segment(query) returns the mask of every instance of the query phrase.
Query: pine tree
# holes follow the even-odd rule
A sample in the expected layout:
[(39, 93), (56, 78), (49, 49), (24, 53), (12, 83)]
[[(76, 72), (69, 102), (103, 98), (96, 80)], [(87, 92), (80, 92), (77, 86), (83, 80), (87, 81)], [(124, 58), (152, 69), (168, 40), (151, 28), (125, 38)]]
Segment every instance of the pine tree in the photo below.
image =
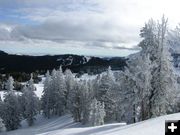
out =
[[(168, 31), (167, 36), (167, 43), (169, 47), (169, 49), (171, 53), (171, 54), (175, 54), (178, 53), (179, 49), (178, 50), (180, 43), (180, 23), (174, 30)], [(177, 87), (175, 95), (176, 95), (175, 98), (175, 104), (173, 108), (174, 111), (172, 112), (179, 112), (180, 110), (180, 90), (179, 92), (180, 85), (178, 84), (177, 83)], [(174, 66), (176, 69), (174, 70), (179, 70), (180, 65), (179, 62), (179, 57), (173, 57), (174, 58), (173, 60)], [(180, 74), (176, 73), (177, 78), (177, 82), (179, 79), (179, 75)]]
[(5, 89), (9, 91), (12, 91), (14, 88), (14, 80), (12, 76), (10, 76), (5, 84)]
[(47, 71), (46, 76), (46, 78), (44, 82), (44, 88), (42, 97), (41, 102), (42, 100), (42, 109), (45, 116), (45, 117), (50, 118), (52, 110), (53, 110), (53, 102), (52, 97), (53, 99), (52, 95), (52, 91), (51, 84), (52, 86), (52, 81), (49, 71)]
[(167, 20), (166, 20), (163, 15), (161, 23), (156, 23), (152, 20), (147, 24), (145, 26), (141, 32), (141, 36), (145, 39), (139, 44), (142, 48), (142, 53), (144, 53), (149, 54), (152, 65), (151, 72), (152, 77), (151, 84), (151, 89), (149, 98), (150, 104), (149, 102), (149, 107), (150, 117), (153, 117), (162, 115), (172, 111), (171, 109), (173, 108), (175, 92), (176, 90), (176, 81), (175, 77), (173, 73), (173, 68), (171, 63), (170, 62), (170, 57), (169, 48), (166, 39), (167, 24)]
[[(26, 102), (26, 97), (21, 95), (19, 98), (20, 108), (22, 110), (20, 110), (23, 118), (27, 117), (26, 116), (25, 112), (26, 108), (26, 104), (25, 100)], [(25, 84), (22, 89), (22, 93), (23, 93), (27, 90), (27, 86)]]
[(60, 69), (56, 71), (55, 68), (52, 72), (52, 74), (50, 77), (49, 72), (46, 75), (46, 79), (44, 85), (44, 89), (42, 99), (42, 108), (45, 115), (45, 116), (49, 118), (52, 115), (58, 115), (60, 116), (64, 114), (65, 113), (66, 103), (67, 105), (66, 95), (67, 91), (66, 86), (64, 75), (62, 71), (61, 66)]
[(104, 73), (100, 79), (99, 83), (98, 87), (99, 86), (97, 90), (97, 97), (96, 97), (98, 101), (103, 102), (104, 102), (106, 114), (106, 116), (105, 120), (108, 121), (114, 119), (115, 119), (115, 115), (113, 109), (114, 111), (115, 105), (115, 104), (113, 100), (110, 95), (112, 92), (114, 88), (115, 84), (115, 80), (114, 76), (110, 67), (109, 67), (105, 74)]
[(137, 121), (135, 120), (136, 116), (135, 112), (136, 106), (136, 99), (138, 88), (136, 84), (136, 82), (134, 78), (130, 72), (129, 73), (129, 69), (126, 69), (123, 73), (120, 80), (119, 79), (120, 85), (120, 92), (122, 96), (119, 97), (119, 99), (118, 104), (119, 102), (118, 110), (119, 110), (117, 118), (119, 122), (133, 123)]
[(14, 130), (18, 128), (20, 125), (21, 120), (21, 116), (19, 100), (18, 95), (16, 95), (13, 89), (14, 89), (14, 86), (13, 85), (14, 81), (12, 77), (8, 77), (10, 78), (8, 79), (5, 86), (7, 90), (7, 92), (4, 96), (3, 109), (2, 118), (6, 127), (8, 131), (10, 130)]
[(65, 72), (65, 80), (66, 86), (67, 92), (66, 90), (65, 97), (67, 102), (66, 107), (66, 109), (70, 110), (71, 106), (72, 108), (71, 99), (71, 94), (75, 86), (75, 82), (76, 84), (75, 79), (75, 78), (72, 73), (71, 70), (67, 69)]
[(89, 120), (89, 117), (91, 109), (90, 107), (93, 99), (94, 99), (95, 95), (92, 81), (90, 80), (86, 80), (88, 81), (84, 81), (82, 87), (82, 95), (81, 99), (82, 107), (82, 123), (84, 124), (88, 124)]
[(32, 77), (31, 78), (28, 83), (28, 87), (25, 87), (22, 97), (22, 101), (24, 104), (23, 103), (24, 107), (23, 105), (24, 111), (24, 117), (27, 121), (29, 126), (32, 126), (34, 124), (35, 116), (37, 115), (39, 108), (39, 100), (35, 93), (34, 94), (35, 88)]
[(4, 102), (4, 107), (3, 111), (4, 109), (3, 117), (2, 117), (4, 121), (4, 123), (8, 131), (10, 130), (14, 130), (18, 128), (20, 126), (21, 118), (20, 105), (18, 99), (18, 97), (12, 89), (11, 91), (10, 91), (5, 95)]
[(84, 89), (83, 88), (83, 83), (81, 82), (77, 82), (76, 80), (76, 82), (73, 89), (69, 94), (70, 98), (69, 99), (69, 103), (71, 104), (70, 111), (72, 114), (75, 122), (81, 122), (82, 120), (82, 93)]
[(102, 96), (106, 94), (106, 92), (111, 90), (114, 80), (114, 77), (110, 67), (109, 67), (105, 74), (102, 75), (99, 82), (99, 88), (97, 94), (97, 98), (100, 99), (101, 99)]
[(94, 101), (93, 99), (90, 107), (91, 109), (89, 117), (89, 124), (93, 126), (97, 126), (105, 124), (104, 123), (105, 112), (104, 107), (104, 103), (100, 103), (102, 102), (96, 100), (95, 98)]
[(55, 106), (56, 114), (60, 116), (65, 113), (66, 103), (67, 105), (66, 95), (67, 91), (66, 86), (64, 75), (62, 71), (62, 70), (61, 66), (58, 71), (56, 73), (55, 77), (53, 77), (54, 81), (53, 79), (55, 94), (54, 97), (56, 102)]
[(151, 72), (151, 62), (148, 54), (145, 54), (141, 52), (136, 54), (135, 54), (131, 56), (127, 62), (127, 64), (129, 72), (129, 76), (134, 82), (134, 86), (131, 87), (136, 87), (136, 91), (134, 93), (134, 102), (135, 110), (134, 114), (136, 114), (135, 118), (136, 123), (138, 121), (144, 120), (148, 118), (149, 118), (149, 101), (148, 103), (151, 87), (151, 81), (152, 77)]

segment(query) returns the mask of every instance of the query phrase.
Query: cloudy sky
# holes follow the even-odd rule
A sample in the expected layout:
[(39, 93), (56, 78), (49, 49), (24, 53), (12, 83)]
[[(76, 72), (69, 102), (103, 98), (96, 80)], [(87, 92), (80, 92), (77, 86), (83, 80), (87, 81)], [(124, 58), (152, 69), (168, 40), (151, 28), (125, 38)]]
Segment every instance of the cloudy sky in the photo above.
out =
[(138, 51), (137, 45), (140, 40), (139, 30), (149, 18), (159, 19), (164, 13), (169, 19), (169, 27), (173, 27), (180, 22), (180, 4), (179, 0), (0, 0), (0, 49), (11, 53), (39, 55), (48, 54), (67, 54), (67, 53), (88, 55), (111, 56), (125, 56), (131, 53)]

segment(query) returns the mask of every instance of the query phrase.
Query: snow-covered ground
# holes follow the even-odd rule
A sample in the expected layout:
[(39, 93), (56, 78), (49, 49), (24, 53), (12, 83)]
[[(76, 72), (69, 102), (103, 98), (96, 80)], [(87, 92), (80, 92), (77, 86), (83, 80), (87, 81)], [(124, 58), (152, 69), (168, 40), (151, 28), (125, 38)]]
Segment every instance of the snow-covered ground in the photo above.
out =
[(103, 125), (104, 126), (90, 127), (84, 127), (79, 123), (74, 123), (70, 115), (66, 115), (58, 118), (46, 119), (45, 120), (42, 116), (38, 116), (38, 120), (36, 121), (36, 125), (32, 127), (22, 127), (22, 129), (14, 130), (16, 131), (7, 132), (6, 135), (164, 135), (165, 133), (165, 120), (176, 120), (180, 119), (180, 112), (176, 114), (168, 115), (155, 118), (141, 122), (134, 124), (129, 125), (125, 125), (120, 123)]
[(98, 76), (96, 75), (89, 75), (86, 73), (84, 74), (79, 78), (76, 79), (81, 80), (92, 80), (96, 78)]
[(44, 76), (40, 77), (42, 78), (42, 81), (37, 84), (34, 84), (36, 88), (35, 94), (40, 98), (42, 97), (44, 86), (45, 77)]
[(180, 117), (180, 113), (178, 114), (176, 114), (164, 116), (157, 118), (152, 119), (134, 124), (129, 125), (125, 126), (121, 126), (121, 124), (111, 124), (102, 126), (87, 128), (79, 128), (61, 129), (47, 133), (41, 134), (42, 135), (164, 135), (165, 133), (165, 120), (178, 120)]
[(7, 132), (2, 135), (34, 135), (47, 133), (53, 131), (60, 129), (64, 129), (69, 128), (69, 129), (73, 127), (73, 128), (77, 127), (81, 127), (81, 124), (79, 123), (74, 123), (72, 117), (70, 115), (66, 115), (61, 117), (56, 117), (49, 119), (44, 118), (42, 115), (38, 115), (36, 119), (37, 119), (34, 126), (30, 127), (28, 127), (26, 122), (24, 121), (20, 124), (22, 124), (22, 127), (20, 129), (12, 131)]

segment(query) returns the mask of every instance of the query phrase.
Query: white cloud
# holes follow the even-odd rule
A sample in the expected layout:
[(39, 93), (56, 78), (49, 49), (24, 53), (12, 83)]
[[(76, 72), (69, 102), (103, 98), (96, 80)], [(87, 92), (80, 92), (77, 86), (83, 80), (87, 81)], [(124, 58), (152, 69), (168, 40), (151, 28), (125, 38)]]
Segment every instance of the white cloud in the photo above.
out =
[[(100, 48), (97, 46), (92, 48), (86, 47), (85, 48), (84, 43), (80, 42), (72, 42), (58, 43), (50, 41), (42, 40), (28, 40), (24, 41), (20, 41), (22, 42), (14, 41), (0, 41), (0, 49), (1, 47), (3, 51), (14, 54), (19, 54), (38, 55), (42, 55), (47, 54), (51, 55), (58, 54), (75, 54), (91, 56), (126, 56), (133, 52), (137, 52), (137, 50), (129, 50), (125, 48), (113, 48), (112, 47), (107, 49), (108, 48)], [(16, 51), (13, 49), (16, 48)], [(122, 49), (124, 50), (122, 51), (121, 49)], [(13, 46), (15, 47), (12, 47)]]
[[(19, 4), (19, 8), (14, 9), (16, 12), (15, 16), (18, 18), (34, 21), (37, 23), (34, 25), (20, 25), (9, 29), (0, 27), (0, 32), (4, 34), (0, 34), (0, 40), (5, 40), (5, 39), (13, 41), (20, 44), (24, 41), (29, 40), (33, 41), (33, 44), (37, 40), (43, 42), (38, 44), (43, 46), (44, 42), (49, 43), (49, 48), (53, 48), (55, 46), (60, 48), (63, 47), (67, 47), (76, 48), (77, 46), (83, 49), (91, 48), (92, 49), (98, 47), (102, 49), (116, 48), (120, 49), (127, 48), (134, 48), (138, 43), (141, 40), (139, 36), (139, 30), (143, 25), (145, 21), (152, 17), (156, 19), (160, 18), (164, 14), (169, 17), (170, 27), (174, 26), (176, 23), (180, 22), (180, 15), (176, 14), (180, 11), (179, 6), (180, 1), (176, 0), (111, 0), (58, 0), (35, 0), (27, 1), (15, 0), (15, 2)], [(0, 1), (0, 6), (8, 7), (8, 3), (4, 4)], [(8, 0), (9, 3), (12, 0)], [(34, 45), (31, 43), (32, 46), (36, 46)], [(71, 51), (73, 50), (69, 48)]]

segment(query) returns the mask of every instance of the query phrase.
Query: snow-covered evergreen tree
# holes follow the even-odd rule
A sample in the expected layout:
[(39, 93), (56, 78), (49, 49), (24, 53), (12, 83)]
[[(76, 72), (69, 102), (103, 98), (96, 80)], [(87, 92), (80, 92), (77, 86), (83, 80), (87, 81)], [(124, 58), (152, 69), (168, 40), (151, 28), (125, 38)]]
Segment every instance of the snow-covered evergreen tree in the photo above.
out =
[(168, 45), (166, 41), (167, 21), (163, 16), (162, 19), (161, 23), (156, 23), (152, 20), (147, 24), (145, 26), (141, 32), (141, 36), (145, 39), (139, 44), (142, 48), (142, 53), (150, 54), (149, 55), (152, 64), (152, 68), (151, 73), (152, 77), (151, 84), (151, 89), (149, 98), (150, 104), (149, 103), (150, 108), (149, 110), (150, 114), (150, 117), (153, 117), (162, 115), (167, 113), (170, 112), (174, 102), (174, 95), (176, 87), (176, 80), (173, 72), (173, 68), (171, 63), (170, 60), (170, 56), (169, 49)]
[(168, 31), (167, 36), (167, 44), (168, 44), (170, 48), (170, 52), (173, 54), (178, 54), (179, 53), (180, 39), (180, 24), (178, 24), (175, 29)]
[(71, 100), (71, 94), (74, 88), (76, 81), (75, 83), (75, 78), (72, 73), (71, 70), (67, 69), (65, 72), (65, 78), (66, 88), (67, 90), (65, 95), (66, 101), (67, 99), (66, 109), (70, 109), (72, 107)]
[(50, 118), (52, 110), (53, 110), (53, 100), (54, 102), (52, 95), (52, 89), (51, 87), (52, 81), (49, 71), (47, 71), (46, 76), (46, 78), (44, 82), (44, 88), (42, 98), (41, 100), (42, 104), (42, 109), (45, 116), (45, 117)]
[(12, 89), (10, 92), (9, 90), (7, 94), (5, 94), (4, 101), (4, 105), (3, 112), (4, 110), (3, 116), (2, 118), (6, 127), (8, 131), (10, 130), (14, 130), (18, 128), (20, 126), (21, 118), (21, 111), (19, 102), (18, 97)]
[(136, 122), (135, 121), (136, 116), (135, 112), (136, 106), (136, 99), (138, 88), (136, 84), (136, 82), (134, 78), (127, 68), (121, 75), (121, 77), (118, 81), (120, 82), (120, 93), (123, 95), (119, 97), (119, 102), (118, 100), (119, 105), (118, 108), (119, 112), (118, 113), (117, 120), (121, 122), (132, 123)]
[[(133, 94), (131, 99), (135, 100), (132, 103), (134, 106), (133, 112), (134, 122), (147, 119), (149, 116), (148, 110), (149, 106), (149, 104), (148, 100), (151, 88), (151, 78), (152, 80), (151, 71), (151, 63), (148, 54), (143, 54), (140, 52), (141, 53), (134, 54), (130, 57), (127, 63), (128, 69), (126, 69), (125, 75), (126, 75), (132, 83), (131, 83), (128, 85), (132, 84), (129, 88), (131, 87), (132, 93)], [(127, 94), (123, 95), (126, 96), (126, 95)]]
[(89, 116), (91, 111), (91, 108), (90, 108), (93, 98), (94, 100), (95, 95), (92, 81), (90, 80), (86, 80), (88, 81), (84, 81), (82, 87), (82, 95), (81, 99), (82, 105), (82, 123), (84, 124), (88, 124), (89, 120)]
[(29, 126), (32, 126), (34, 124), (35, 116), (37, 115), (39, 108), (39, 100), (35, 93), (34, 94), (35, 88), (32, 77), (31, 78), (28, 83), (28, 86), (26, 87), (25, 88), (22, 95), (22, 100), (24, 107), (23, 105), (24, 111), (24, 117), (27, 121)]
[(54, 97), (55, 102), (54, 106), (55, 114), (60, 116), (65, 112), (66, 104), (66, 93), (67, 93), (65, 81), (63, 71), (62, 73), (62, 69), (60, 66), (59, 70), (57, 70), (55, 74), (52, 75), (52, 86), (54, 95), (53, 99)]
[(9, 91), (13, 90), (14, 88), (14, 80), (12, 76), (10, 76), (5, 84), (5, 89)]
[[(167, 42), (170, 48), (170, 52), (173, 54), (178, 54), (179, 50), (180, 42), (180, 23), (175, 29), (168, 32), (167, 38)], [(176, 94), (176, 105), (175, 105), (173, 110), (175, 111), (173, 112), (180, 112), (180, 93), (179, 89), (180, 87), (179, 80), (178, 83), (177, 87), (178, 87), (175, 96)], [(174, 61), (174, 66), (176, 67), (174, 71), (178, 70), (176, 71), (178, 71), (180, 67), (179, 61), (179, 57), (175, 57), (177, 58), (174, 58), (173, 63)], [(178, 81), (180, 77), (178, 72), (176, 72), (177, 75), (177, 79)]]
[(72, 106), (70, 107), (70, 111), (72, 114), (75, 121), (76, 122), (81, 122), (82, 120), (82, 96), (83, 88), (82, 90), (83, 86), (83, 83), (81, 82), (77, 82), (76, 80), (76, 82), (73, 89), (69, 94), (70, 98), (69, 97), (69, 102)]
[(114, 119), (115, 115), (114, 112), (115, 104), (111, 96), (110, 96), (112, 92), (114, 89), (115, 83), (115, 79), (111, 69), (111, 67), (109, 67), (105, 74), (104, 73), (100, 79), (97, 90), (97, 97), (96, 97), (98, 101), (103, 102), (104, 102), (106, 114), (106, 119), (105, 117), (106, 121), (108, 121)]
[(111, 70), (111, 67), (109, 67), (105, 74), (102, 75), (99, 82), (99, 87), (97, 96), (99, 100), (104, 94), (105, 96), (106, 92), (111, 90), (113, 83), (115, 80), (114, 81), (114, 76)]
[(92, 99), (92, 102), (90, 106), (91, 110), (90, 109), (89, 120), (89, 124), (93, 126), (97, 126), (105, 124), (104, 123), (104, 118), (106, 114), (104, 108), (104, 103), (100, 103), (102, 102), (96, 100), (95, 98), (93, 101)]
[[(26, 107), (26, 103), (25, 100), (26, 102), (26, 97), (21, 95), (19, 98), (20, 107), (22, 116), (24, 119), (26, 116), (25, 111)], [(27, 87), (25, 84), (22, 89), (23, 94), (27, 89)]]
[(67, 93), (65, 80), (64, 75), (62, 71), (61, 66), (60, 69), (56, 71), (55, 68), (52, 72), (52, 74), (50, 77), (49, 72), (47, 72), (46, 77), (46, 79), (44, 83), (44, 89), (42, 99), (42, 108), (45, 115), (45, 116), (49, 118), (52, 115), (60, 115), (64, 114), (67, 102), (66, 97), (66, 93)]

